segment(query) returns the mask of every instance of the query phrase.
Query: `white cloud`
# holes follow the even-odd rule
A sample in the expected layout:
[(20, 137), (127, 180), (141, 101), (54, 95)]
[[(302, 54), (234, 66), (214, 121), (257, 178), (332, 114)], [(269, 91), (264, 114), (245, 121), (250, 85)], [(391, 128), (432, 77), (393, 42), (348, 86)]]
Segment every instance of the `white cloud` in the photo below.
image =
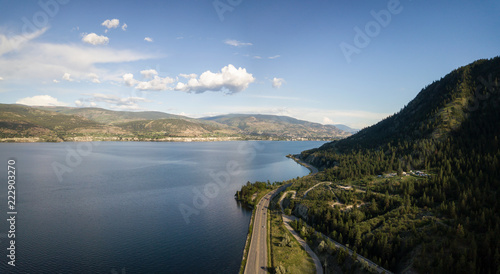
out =
[(62, 77), (63, 80), (69, 81), (71, 82), (75, 80), (71, 79), (71, 74), (69, 73), (64, 73), (64, 75)]
[(135, 88), (141, 90), (160, 91), (165, 90), (169, 90), (173, 89), (169, 85), (175, 82), (175, 79), (167, 77), (161, 78), (163, 77), (155, 76), (152, 80), (144, 82), (139, 82), (136, 86)]
[(275, 56), (268, 57), (268, 59), (276, 59), (282, 56), (278, 55), (275, 55)]
[(128, 73), (123, 75), (122, 78), (125, 85), (132, 87), (136, 89), (145, 91), (147, 90), (152, 91), (173, 90), (173, 89), (186, 92), (202, 93), (206, 91), (224, 91), (230, 94), (242, 91), (247, 88), (249, 84), (255, 81), (255, 78), (243, 68), (236, 69), (231, 63), (230, 65), (223, 67), (219, 73), (213, 73), (210, 71), (206, 71), (198, 78), (197, 74), (180, 74), (178, 76), (189, 80), (187, 83), (177, 82), (174, 89), (171, 85), (179, 80), (168, 77), (159, 77), (157, 71), (152, 69), (141, 71), (142, 76), (146, 79), (152, 79), (148, 81), (140, 81), (134, 78), (134, 74)]
[(122, 26), (122, 30), (125, 31), (126, 31), (128, 26), (125, 22)]
[(123, 75), (123, 79), (124, 83), (128, 86), (132, 86), (136, 85), (138, 81), (134, 79), (134, 75), (130, 73), (126, 73), (128, 74)]
[(93, 73), (89, 73), (88, 75), (88, 79), (89, 77), (93, 83), (99, 84), (102, 82), (99, 80), (99, 76), (97, 74)]
[(262, 59), (262, 57), (260, 56), (253, 56), (253, 59)]
[(46, 30), (40, 30), (38, 32), (12, 38), (7, 38), (0, 33), (0, 55), (5, 54), (9, 55), (0, 57), (0, 73), (4, 78), (27, 81), (34, 79), (43, 79), (49, 81), (53, 79), (59, 79), (65, 73), (70, 73), (73, 78), (78, 79), (87, 79), (88, 73), (95, 73), (100, 75), (101, 79), (107, 80), (120, 81), (123, 71), (112, 72), (100, 65), (103, 64), (116, 64), (161, 57), (157, 55), (140, 53), (135, 51), (114, 49), (107, 47), (103, 48), (99, 47), (88, 47), (83, 45), (69, 44), (39, 43), (31, 40), (42, 34)]
[(236, 93), (248, 88), (249, 84), (253, 83), (255, 79), (252, 74), (248, 73), (245, 68), (241, 68), (236, 69), (233, 65), (230, 64), (222, 68), (220, 72), (216, 73), (209, 71), (202, 73), (198, 79), (192, 78), (186, 83), (179, 82), (175, 89), (178, 90), (187, 92), (202, 93), (206, 91), (226, 91), (230, 94)]
[(198, 76), (198, 75), (193, 73), (191, 74), (179, 74), (179, 76), (187, 79), (197, 78)]
[(38, 95), (36, 96), (23, 98), (17, 101), (16, 103), (30, 106), (67, 106), (68, 104), (59, 101), (55, 98), (51, 96), (47, 95)]
[(59, 83), (60, 81), (56, 79), (55, 80), (54, 78), (53, 83)]
[(89, 44), (96, 45), (107, 45), (109, 42), (109, 38), (105, 36), (100, 36), (94, 33), (90, 33), (83, 36), (82, 41)]
[(327, 117), (323, 117), (323, 124), (328, 125), (334, 124), (333, 120), (331, 120), (331, 119)]
[(134, 75), (130, 73), (123, 75), (123, 79), (124, 83), (128, 86), (135, 87), (135, 89), (146, 91), (146, 90), (153, 91), (157, 91), (170, 90), (174, 89), (169, 85), (175, 82), (175, 79), (168, 77), (163, 78), (158, 76), (156, 70), (142, 70), (141, 73), (145, 79), (152, 79), (148, 81), (141, 81), (134, 79)]
[(237, 47), (249, 46), (254, 45), (251, 43), (238, 41), (236, 40), (228, 39), (224, 41), (225, 44)]
[(286, 83), (284, 79), (282, 78), (278, 78), (274, 77), (272, 81), (272, 84), (273, 88), (279, 88), (283, 85), (282, 84)]
[(4, 80), (3, 77), (0, 77), (0, 81), (3, 81)]
[(92, 107), (97, 106), (97, 103), (104, 103), (108, 108), (122, 110), (140, 110), (138, 103), (145, 102), (152, 102), (142, 97), (129, 97), (123, 98), (118, 96), (99, 93), (93, 93), (91, 94), (82, 94), (91, 97), (89, 98), (82, 98), (75, 101), (75, 105), (79, 107), (87, 107), (91, 106)]
[(109, 29), (116, 28), (118, 27), (120, 23), (118, 19), (113, 19), (109, 20), (110, 19), (106, 20), (100, 25), (104, 26)]
[(148, 69), (150, 70), (144, 70), (140, 72), (143, 76), (144, 78), (148, 79), (153, 78), (153, 77), (158, 75), (158, 72), (157, 71), (153, 69)]
[(149, 37), (145, 37), (144, 40), (145, 41), (149, 42), (153, 42), (153, 39)]
[(8, 37), (4, 34), (0, 34), (0, 56), (15, 50), (19, 51), (23, 45), (32, 40), (40, 36), (47, 31), (48, 28), (43, 28), (39, 30), (30, 34), (18, 35), (12, 37)]

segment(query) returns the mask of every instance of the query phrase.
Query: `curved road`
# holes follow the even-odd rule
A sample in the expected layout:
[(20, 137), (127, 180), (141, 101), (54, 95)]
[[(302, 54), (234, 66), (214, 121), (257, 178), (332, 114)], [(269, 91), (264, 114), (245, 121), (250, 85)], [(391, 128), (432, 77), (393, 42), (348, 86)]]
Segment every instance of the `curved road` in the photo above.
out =
[(289, 192), (293, 193), (292, 199), (293, 197), (294, 199), (296, 192), (297, 191), (286, 191), (281, 197), (279, 201), (280, 206), (282, 213), (283, 222), (286, 228), (294, 237), (309, 255), (312, 259), (315, 265), (316, 271), (317, 274), (324, 274), (323, 269), (320, 260), (310, 247), (308, 245), (300, 236), (290, 225), (290, 222), (294, 220), (298, 220), (298, 218), (294, 216), (289, 216), (284, 214), (282, 203), (283, 199)]
[(305, 191), (303, 197), (305, 198), (307, 196), (308, 192), (309, 192), (315, 188), (323, 184), (330, 185), (333, 183), (331, 182), (323, 182), (319, 183), (313, 186)]

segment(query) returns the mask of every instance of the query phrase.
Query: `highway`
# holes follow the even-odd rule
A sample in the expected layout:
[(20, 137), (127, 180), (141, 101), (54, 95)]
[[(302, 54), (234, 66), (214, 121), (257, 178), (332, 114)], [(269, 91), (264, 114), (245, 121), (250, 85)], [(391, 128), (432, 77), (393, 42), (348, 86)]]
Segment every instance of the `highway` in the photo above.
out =
[(270, 200), (272, 196), (277, 190), (273, 190), (267, 194), (261, 199), (257, 205), (254, 218), (254, 222), (251, 241), (244, 273), (268, 273), (267, 268), (267, 222), (267, 209), (269, 205)]

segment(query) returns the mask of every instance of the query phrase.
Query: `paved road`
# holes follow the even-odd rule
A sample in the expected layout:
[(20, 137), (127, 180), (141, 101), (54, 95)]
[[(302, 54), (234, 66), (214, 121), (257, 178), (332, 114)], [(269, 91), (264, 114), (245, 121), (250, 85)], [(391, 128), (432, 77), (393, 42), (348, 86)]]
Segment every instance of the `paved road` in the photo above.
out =
[(269, 205), (270, 200), (272, 196), (277, 190), (273, 190), (267, 194), (261, 199), (257, 205), (255, 214), (254, 218), (254, 222), (251, 241), (244, 273), (268, 273), (267, 268), (267, 209)]
[(288, 193), (293, 193), (293, 197), (294, 195), (295, 197), (296, 191), (286, 191), (281, 197), (279, 201), (280, 206), (282, 213), (283, 222), (286, 228), (302, 246), (312, 259), (315, 265), (317, 274), (324, 274), (323, 269), (320, 261), (316, 254), (313, 251), (307, 244), (294, 229), (290, 226), (290, 221), (299, 219), (294, 216), (285, 215), (283, 209), (282, 203), (284, 196), (285, 198)]
[(307, 196), (308, 192), (309, 192), (315, 188), (323, 184), (330, 185), (333, 183), (331, 182), (323, 182), (319, 183), (313, 186), (305, 191), (303, 197), (305, 198)]
[(267, 228), (267, 209), (272, 198), (279, 193), (291, 185), (291, 183), (280, 187), (268, 193), (261, 199), (257, 205), (256, 212), (254, 218), (254, 223), (251, 241), (244, 273), (268, 273), (267, 268), (267, 235), (268, 237)]

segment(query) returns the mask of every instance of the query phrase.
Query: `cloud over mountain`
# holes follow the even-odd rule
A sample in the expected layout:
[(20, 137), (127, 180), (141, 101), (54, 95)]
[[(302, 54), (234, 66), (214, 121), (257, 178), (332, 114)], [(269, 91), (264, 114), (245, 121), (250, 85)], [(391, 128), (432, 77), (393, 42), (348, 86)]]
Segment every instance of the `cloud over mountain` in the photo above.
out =
[(16, 101), (16, 104), (21, 104), (31, 106), (67, 106), (68, 104), (59, 101), (55, 98), (49, 95), (38, 95), (36, 96), (23, 98)]
[(231, 63), (220, 70), (222, 71), (215, 73), (208, 71), (202, 73), (199, 78), (192, 78), (186, 83), (179, 82), (174, 89), (186, 92), (201, 93), (208, 91), (226, 91), (227, 93), (232, 94), (245, 90), (249, 85), (255, 81), (255, 79), (252, 74), (247, 72), (245, 68), (235, 68)]

